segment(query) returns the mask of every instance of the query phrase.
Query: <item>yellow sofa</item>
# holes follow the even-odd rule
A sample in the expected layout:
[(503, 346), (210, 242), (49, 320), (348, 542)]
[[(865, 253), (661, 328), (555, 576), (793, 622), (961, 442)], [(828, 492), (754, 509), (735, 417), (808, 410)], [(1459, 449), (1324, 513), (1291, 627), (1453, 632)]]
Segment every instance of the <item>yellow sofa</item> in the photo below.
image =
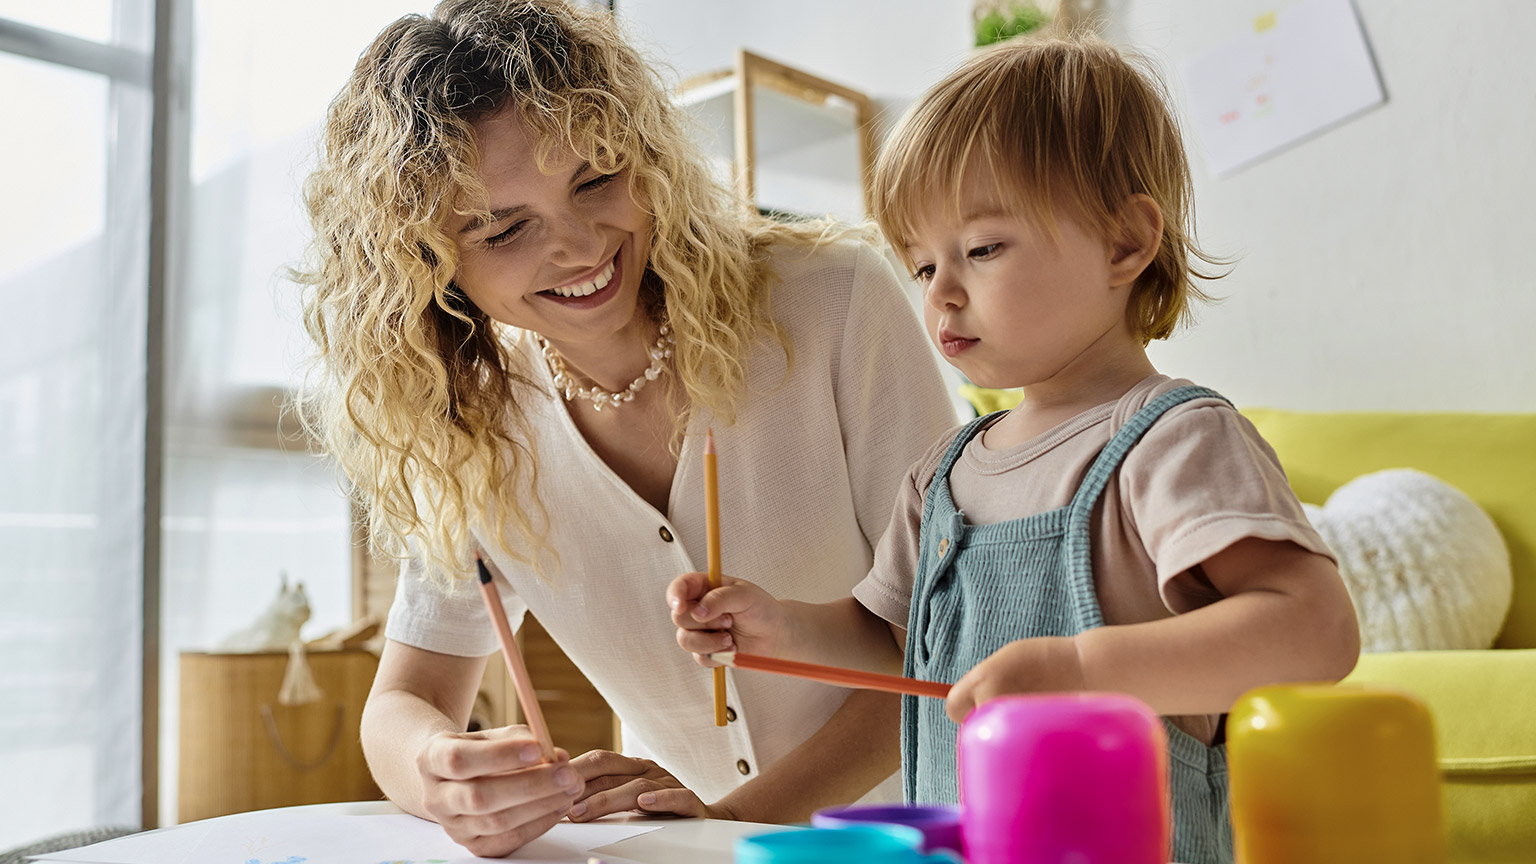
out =
[[(1304, 502), (1322, 505), (1333, 491), (1359, 475), (1392, 468), (1410, 467), (1442, 479), (1471, 497), (1494, 519), (1510, 552), (1514, 585), (1512, 606), (1493, 650), (1392, 652), (1365, 654), (1348, 680), (1387, 686), (1415, 694), (1428, 705), (1435, 721), (1451, 864), (1531, 864), (1536, 861), (1536, 414), (1298, 412), (1251, 407), (1243, 411), (1275, 449), (1297, 496)], [(961, 391), (982, 414), (1016, 404), (1017, 393), (966, 387)]]
[(1493, 518), (1509, 548), (1514, 582), (1513, 604), (1493, 650), (1365, 653), (1349, 680), (1390, 686), (1416, 694), (1430, 707), (1436, 726), (1451, 864), (1508, 864), (1536, 862), (1536, 414), (1406, 413), (1309, 413), (1262, 409), (1243, 410), (1275, 449), (1299, 499), (1321, 505), (1334, 490), (1358, 475), (1405, 466), (1436, 476), (1467, 494)]

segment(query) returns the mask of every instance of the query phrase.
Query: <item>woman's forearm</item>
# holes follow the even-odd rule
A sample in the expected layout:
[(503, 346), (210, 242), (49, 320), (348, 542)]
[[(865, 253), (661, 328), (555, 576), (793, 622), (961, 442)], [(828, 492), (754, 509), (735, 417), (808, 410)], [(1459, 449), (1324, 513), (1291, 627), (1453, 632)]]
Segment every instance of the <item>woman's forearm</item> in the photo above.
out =
[(423, 698), (402, 690), (370, 693), (361, 720), (361, 741), (367, 763), (375, 781), (387, 798), (403, 809), (419, 817), (429, 818), (424, 807), (422, 777), (414, 762), (430, 737), (438, 733), (459, 731), (453, 721)]
[(779, 823), (807, 821), (815, 809), (854, 802), (900, 768), (899, 729), (901, 696), (873, 691), (853, 690), (827, 723), (791, 753), (715, 804), (738, 820)]

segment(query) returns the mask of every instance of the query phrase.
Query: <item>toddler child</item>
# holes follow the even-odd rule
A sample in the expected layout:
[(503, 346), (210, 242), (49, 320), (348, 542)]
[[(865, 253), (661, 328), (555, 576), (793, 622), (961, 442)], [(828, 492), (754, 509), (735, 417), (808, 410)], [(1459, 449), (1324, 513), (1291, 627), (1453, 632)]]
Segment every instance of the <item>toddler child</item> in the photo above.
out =
[(924, 290), (926, 328), (947, 360), (980, 386), (1023, 388), (1018, 407), (973, 421), (937, 443), (910, 471), (870, 572), (849, 598), (821, 605), (775, 600), (751, 583), (731, 579), (712, 592), (701, 574), (680, 576), (667, 590), (681, 646), (699, 655), (730, 650), (887, 671), (955, 684), (947, 703), (906, 696), (902, 721), (903, 773), (908, 801), (955, 801), (955, 726), (972, 707), (998, 695), (1050, 691), (1116, 691), (1140, 698), (1166, 717), (1176, 860), (1198, 864), (1232, 859), (1220, 715), (1247, 689), (1272, 682), (1338, 680), (1354, 666), (1360, 642), (1353, 607), (1328, 549), (1306, 519), (1271, 449), (1225, 398), (1156, 371), (1146, 355), (1148, 341), (1168, 337), (1200, 293), (1190, 258), (1209, 263), (1189, 234), (1190, 180), (1179, 132), (1155, 75), (1099, 38), (1072, 36), (1004, 44), (973, 57), (914, 104), (880, 157), (874, 182), (881, 229)]

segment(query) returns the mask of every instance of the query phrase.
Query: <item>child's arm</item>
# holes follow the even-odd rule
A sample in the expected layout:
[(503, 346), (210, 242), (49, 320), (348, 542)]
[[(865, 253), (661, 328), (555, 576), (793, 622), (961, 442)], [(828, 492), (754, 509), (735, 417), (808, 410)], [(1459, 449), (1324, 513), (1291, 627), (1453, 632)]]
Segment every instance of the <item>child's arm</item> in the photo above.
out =
[(1154, 622), (1096, 628), (1071, 637), (1021, 640), (1008, 644), (972, 669), (954, 686), (946, 712), (958, 722), (976, 705), (1003, 694), (1071, 690), (1114, 691), (1136, 696), (1164, 715), (1212, 714), (1227, 711), (1241, 693), (1261, 684), (1306, 681), (1336, 681), (1349, 673), (1358, 657), (1360, 645), (1357, 618), (1337, 568), (1329, 559), (1293, 544), (1247, 537), (1206, 560), (1200, 567), (1224, 599), (1190, 612)]
[(710, 590), (706, 573), (688, 573), (673, 581), (666, 592), (680, 647), (694, 653), (696, 661), (705, 666), (720, 665), (703, 656), (713, 652), (734, 651), (889, 673), (900, 673), (903, 647), (888, 624), (851, 597), (821, 604), (777, 600), (752, 583), (725, 577), (722, 587)]

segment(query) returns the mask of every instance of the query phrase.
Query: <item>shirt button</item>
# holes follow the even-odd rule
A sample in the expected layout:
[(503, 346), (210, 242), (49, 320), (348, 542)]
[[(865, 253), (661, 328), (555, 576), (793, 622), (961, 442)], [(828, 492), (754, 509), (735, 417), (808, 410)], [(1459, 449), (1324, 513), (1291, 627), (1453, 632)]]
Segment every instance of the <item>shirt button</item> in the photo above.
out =
[(725, 714), (728, 722), (735, 722), (737, 718), (737, 713), (733, 707), (727, 706)]
[(659, 529), (659, 536), (667, 543), (673, 542), (674, 538), (672, 534), (666, 526), (661, 526)]
[(938, 545), (937, 550), (940, 556), (944, 555), (948, 548), (950, 543), (949, 538), (946, 537), (941, 539)]
[(751, 770), (750, 766), (744, 759), (740, 759), (736, 762), (736, 766), (739, 773), (743, 775), (748, 775)]

